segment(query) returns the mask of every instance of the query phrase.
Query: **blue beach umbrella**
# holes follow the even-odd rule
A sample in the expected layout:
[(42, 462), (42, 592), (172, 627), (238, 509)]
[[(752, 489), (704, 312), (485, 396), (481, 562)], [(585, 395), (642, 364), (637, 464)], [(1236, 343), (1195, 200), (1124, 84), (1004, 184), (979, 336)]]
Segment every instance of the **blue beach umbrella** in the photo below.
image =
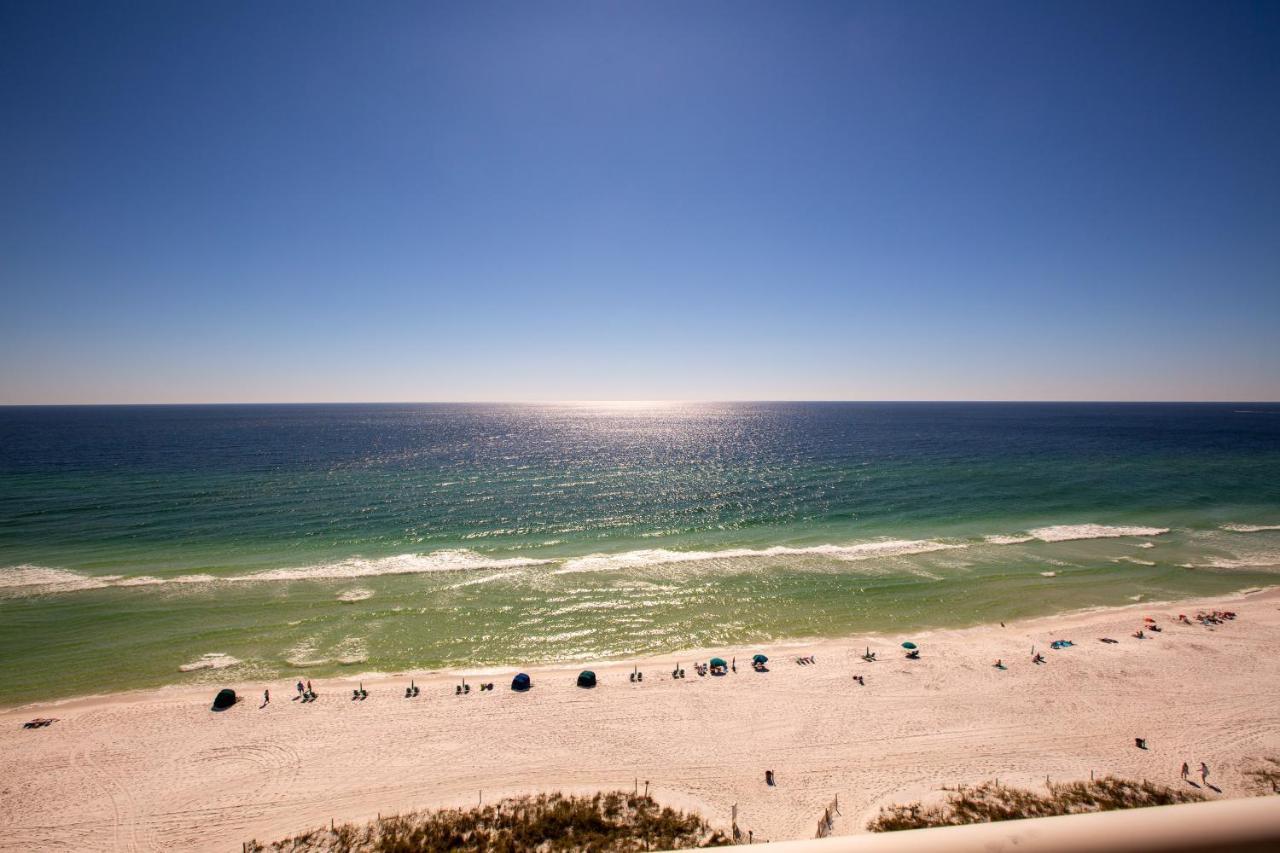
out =
[(763, 654), (755, 654), (752, 659), (754, 663), (764, 663), (768, 661), (768, 657)]
[(912, 642), (905, 642), (901, 644), (904, 649), (913, 650), (917, 648), (916, 644)]

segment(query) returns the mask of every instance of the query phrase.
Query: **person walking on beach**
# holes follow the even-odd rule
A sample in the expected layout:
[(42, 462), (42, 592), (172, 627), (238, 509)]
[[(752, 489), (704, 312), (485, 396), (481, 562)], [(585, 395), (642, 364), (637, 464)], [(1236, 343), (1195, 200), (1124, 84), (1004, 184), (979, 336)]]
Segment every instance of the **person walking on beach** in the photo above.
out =
[(1184, 761), (1181, 768), (1181, 776), (1184, 781), (1188, 781), (1189, 771), (1189, 767), (1188, 763)]
[(304, 687), (303, 683), (300, 679), (296, 684), (298, 694), (301, 695), (304, 693)]
[(1201, 762), (1200, 769), (1200, 773), (1203, 783), (1208, 784), (1207, 779), (1210, 772), (1208, 766), (1203, 762)]
[(265, 707), (270, 702), (269, 689), (264, 689), (264, 697), (263, 706)]

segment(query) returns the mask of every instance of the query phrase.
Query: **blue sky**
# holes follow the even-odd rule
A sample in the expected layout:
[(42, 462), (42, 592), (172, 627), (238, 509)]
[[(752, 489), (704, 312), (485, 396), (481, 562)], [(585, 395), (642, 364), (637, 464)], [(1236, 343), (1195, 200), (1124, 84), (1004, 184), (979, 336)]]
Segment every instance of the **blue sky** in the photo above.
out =
[(1280, 3), (757, 3), (1, 3), (0, 10), (0, 402), (98, 402), (623, 399), (1280, 399)]

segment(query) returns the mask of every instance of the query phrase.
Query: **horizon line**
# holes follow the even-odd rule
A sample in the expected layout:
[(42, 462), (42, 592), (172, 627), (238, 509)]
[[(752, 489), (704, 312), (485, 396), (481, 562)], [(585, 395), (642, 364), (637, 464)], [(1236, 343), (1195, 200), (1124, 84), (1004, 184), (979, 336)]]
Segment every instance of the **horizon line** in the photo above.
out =
[(857, 398), (800, 399), (774, 398), (631, 399), (612, 398), (608, 399), (525, 399), (427, 400), (323, 400), (301, 401), (202, 401), (150, 402), (0, 402), (0, 408), (133, 407), (260, 406), (326, 406), (459, 405), (654, 405), (693, 404), (778, 404), (782, 403), (821, 404), (863, 403), (871, 404), (900, 403), (936, 404), (941, 403), (974, 404), (1117, 404), (1244, 405), (1280, 405), (1280, 400), (1170, 399), (1081, 399), (913, 398), (879, 399)]

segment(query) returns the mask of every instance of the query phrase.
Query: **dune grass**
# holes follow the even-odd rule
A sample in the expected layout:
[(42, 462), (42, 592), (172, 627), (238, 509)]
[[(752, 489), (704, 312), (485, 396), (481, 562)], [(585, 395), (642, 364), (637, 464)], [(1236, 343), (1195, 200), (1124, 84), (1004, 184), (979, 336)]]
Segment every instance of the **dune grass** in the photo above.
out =
[(568, 796), (558, 793), (505, 799), (493, 804), (474, 808), (416, 812), (383, 818), (363, 825), (351, 824), (311, 831), (267, 845), (250, 842), (249, 851), (286, 851), (293, 853), (308, 851), (379, 853), (425, 853), (429, 851), (494, 851), (498, 853), (525, 851), (612, 851), (658, 850), (726, 845), (731, 842), (699, 816), (662, 807), (649, 797), (614, 791), (587, 796)]
[(1245, 770), (1244, 774), (1253, 785), (1255, 792), (1263, 795), (1280, 794), (1280, 759), (1268, 756), (1258, 760), (1254, 767)]
[(1049, 784), (1044, 793), (990, 783), (942, 789), (949, 793), (943, 803), (926, 806), (919, 802), (882, 808), (878, 816), (867, 825), (870, 831), (879, 832), (980, 823), (1115, 810), (1201, 801), (1205, 799), (1199, 792), (1171, 788), (1145, 781), (1139, 782), (1108, 776), (1096, 780)]

